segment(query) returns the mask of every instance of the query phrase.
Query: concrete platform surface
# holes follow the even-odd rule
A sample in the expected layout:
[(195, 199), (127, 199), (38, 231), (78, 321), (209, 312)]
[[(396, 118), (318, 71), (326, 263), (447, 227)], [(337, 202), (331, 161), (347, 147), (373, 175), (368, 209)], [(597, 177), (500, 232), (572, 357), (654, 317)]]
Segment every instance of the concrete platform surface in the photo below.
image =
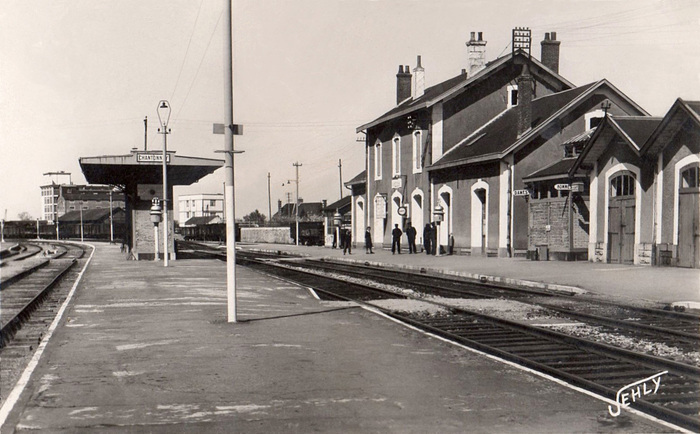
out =
[(304, 256), (342, 258), (346, 261), (370, 262), (417, 269), (423, 268), (439, 272), (452, 273), (473, 277), (484, 277), (491, 281), (566, 291), (571, 290), (622, 302), (644, 301), (661, 304), (682, 303), (688, 302), (693, 307), (700, 308), (700, 270), (674, 267), (658, 267), (595, 263), (584, 261), (532, 261), (522, 258), (477, 257), (458, 255), (429, 256), (424, 253), (412, 254), (402, 245), (402, 255), (394, 255), (388, 250), (374, 249), (374, 254), (366, 254), (363, 247), (353, 249), (351, 255), (344, 255), (342, 249), (332, 249), (326, 247), (262, 244), (239, 244), (240, 249), (287, 252)]
[(354, 305), (317, 301), (305, 289), (243, 268), (237, 267), (239, 323), (226, 322), (225, 263), (217, 261), (177, 260), (166, 269), (160, 263), (124, 261), (117, 246), (98, 245), (94, 257), (30, 379), (0, 430), (4, 433), (31, 431), (58, 433), (259, 433), (320, 432), (343, 433), (449, 433), (662, 432), (670, 429), (629, 412), (625, 418), (609, 419), (605, 402), (536, 375), (426, 335)]

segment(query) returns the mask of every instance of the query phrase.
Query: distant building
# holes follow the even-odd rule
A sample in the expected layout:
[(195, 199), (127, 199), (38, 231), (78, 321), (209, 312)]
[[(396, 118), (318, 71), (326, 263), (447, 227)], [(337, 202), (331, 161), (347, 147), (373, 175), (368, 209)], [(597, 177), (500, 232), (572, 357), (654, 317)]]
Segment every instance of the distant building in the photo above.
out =
[(200, 194), (180, 195), (178, 198), (178, 220), (181, 226), (185, 224), (189, 220), (194, 217), (205, 217), (216, 216), (223, 220), (224, 216), (224, 199), (223, 194)]
[(110, 201), (113, 209), (120, 208), (124, 208), (125, 204), (123, 193), (114, 191), (114, 187), (107, 185), (88, 185), (58, 184), (52, 183), (52, 184), (41, 186), (42, 211), (41, 216), (41, 220), (45, 220), (52, 224), (58, 218), (72, 211), (99, 209), (110, 209)]

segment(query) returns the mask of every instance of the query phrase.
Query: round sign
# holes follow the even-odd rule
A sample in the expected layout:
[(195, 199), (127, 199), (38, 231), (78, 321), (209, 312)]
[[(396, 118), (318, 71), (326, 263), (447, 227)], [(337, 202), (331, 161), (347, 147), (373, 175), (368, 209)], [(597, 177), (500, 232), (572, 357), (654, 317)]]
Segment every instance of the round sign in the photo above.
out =
[(405, 216), (407, 212), (407, 211), (406, 207), (403, 206), (398, 208), (398, 214), (401, 216)]

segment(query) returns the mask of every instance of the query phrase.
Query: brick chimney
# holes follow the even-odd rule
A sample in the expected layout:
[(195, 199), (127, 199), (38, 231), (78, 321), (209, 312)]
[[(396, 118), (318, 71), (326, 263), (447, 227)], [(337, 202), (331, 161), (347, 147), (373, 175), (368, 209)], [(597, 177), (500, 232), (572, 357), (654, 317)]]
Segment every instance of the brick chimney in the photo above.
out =
[(560, 41), (556, 41), (556, 32), (552, 32), (550, 33), (545, 33), (544, 39), (541, 43), (541, 62), (548, 68), (557, 73), (559, 72)]
[(472, 76), (485, 67), (486, 62), (485, 57), (486, 43), (483, 39), (483, 33), (478, 31), (478, 36), (475, 37), (475, 32), (470, 32), (470, 40), (466, 43), (468, 54), (468, 77)]
[(516, 80), (518, 87), (518, 103), (517, 107), (518, 113), (518, 137), (531, 128), (532, 118), (532, 110), (531, 105), (533, 97), (533, 78), (530, 73), (528, 63), (523, 64), (521, 73)]
[(411, 97), (412, 77), (409, 66), (407, 64), (404, 71), (404, 65), (400, 65), (399, 70), (396, 76), (397, 78), (397, 88), (396, 92), (397, 100), (397, 105), (406, 99)]
[(417, 65), (414, 69), (414, 87), (413, 98), (419, 98), (424, 94), (425, 90), (425, 73), (424, 69), (421, 64), (421, 57), (419, 54), (417, 57)]

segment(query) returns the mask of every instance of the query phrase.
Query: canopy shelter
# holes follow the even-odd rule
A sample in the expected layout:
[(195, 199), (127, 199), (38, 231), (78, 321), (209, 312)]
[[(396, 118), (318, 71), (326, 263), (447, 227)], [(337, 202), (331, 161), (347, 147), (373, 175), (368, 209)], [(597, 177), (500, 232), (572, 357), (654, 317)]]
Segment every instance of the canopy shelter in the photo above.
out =
[[(150, 213), (153, 198), (163, 199), (163, 173), (162, 168), (163, 156), (162, 151), (144, 151), (132, 150), (128, 155), (85, 157), (78, 159), (87, 183), (96, 184), (123, 185), (126, 200), (127, 222), (127, 236), (126, 243), (129, 247), (130, 253), (135, 259), (153, 259), (156, 253), (154, 242), (155, 235)], [(176, 155), (175, 151), (169, 151), (166, 158), (167, 169), (168, 201), (167, 205), (168, 215), (168, 234), (174, 234), (172, 187), (193, 184), (223, 166), (225, 160)], [(170, 257), (175, 257), (174, 243), (171, 236), (168, 248)], [(162, 230), (163, 224), (159, 224)]]

